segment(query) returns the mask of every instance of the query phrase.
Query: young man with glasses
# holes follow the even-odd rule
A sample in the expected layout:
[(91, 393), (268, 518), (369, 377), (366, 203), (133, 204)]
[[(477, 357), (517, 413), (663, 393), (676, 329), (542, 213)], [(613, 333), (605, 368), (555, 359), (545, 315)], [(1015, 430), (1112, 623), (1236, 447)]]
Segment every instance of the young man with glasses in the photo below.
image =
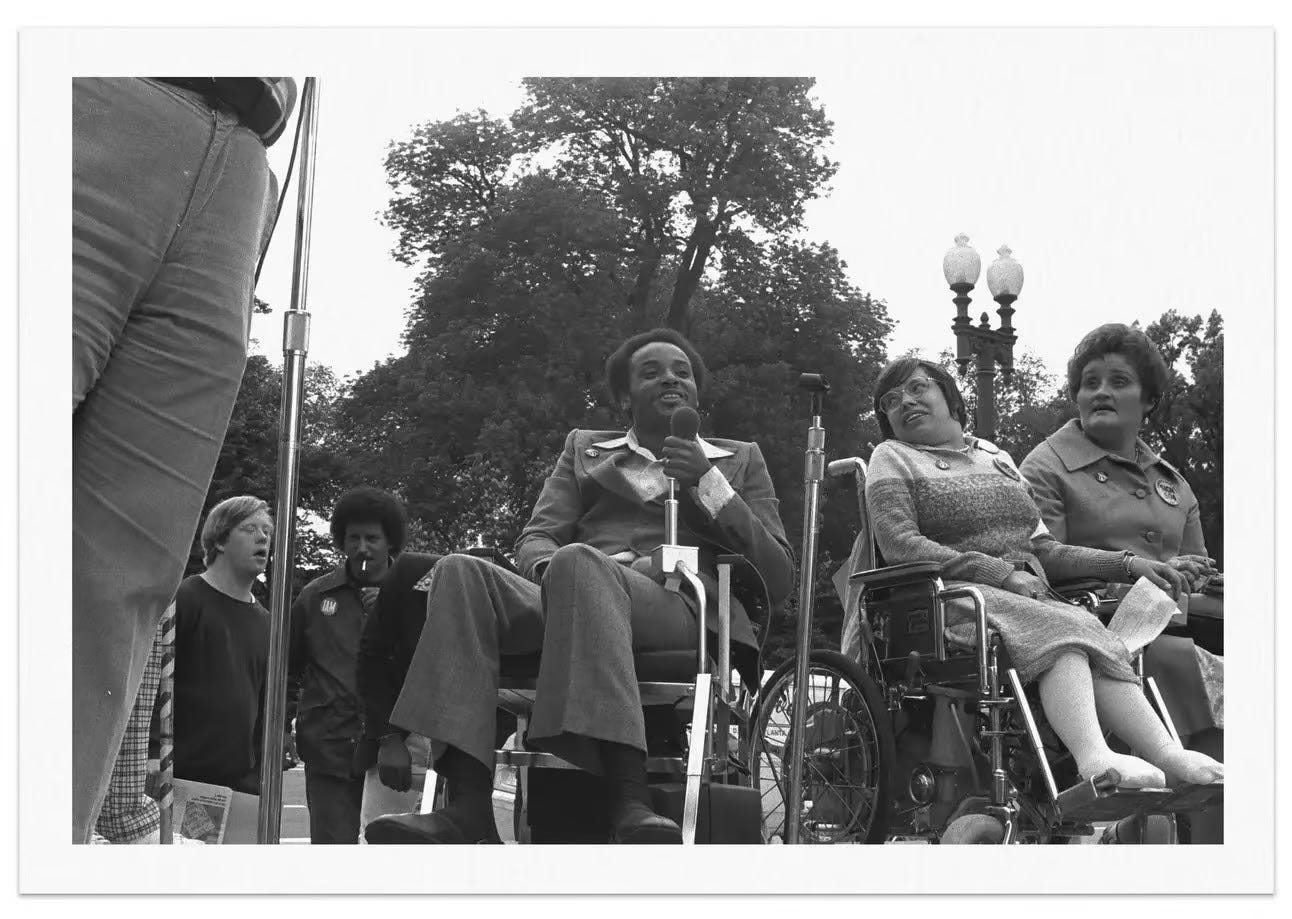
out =
[(206, 570), (183, 580), (174, 599), (176, 626), (174, 690), (174, 775), (178, 778), (204, 782), (258, 795), (270, 631), (270, 614), (254, 597), (251, 588), (267, 567), (274, 526), (266, 502), (253, 496), (239, 496), (223, 500), (211, 510), (200, 532)]

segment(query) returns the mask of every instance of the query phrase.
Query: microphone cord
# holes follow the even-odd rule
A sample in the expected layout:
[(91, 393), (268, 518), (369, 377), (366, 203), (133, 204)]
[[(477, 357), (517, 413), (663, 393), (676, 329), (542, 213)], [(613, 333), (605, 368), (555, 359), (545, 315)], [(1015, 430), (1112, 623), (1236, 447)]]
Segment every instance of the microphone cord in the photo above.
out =
[(283, 208), (293, 173), (300, 142), (307, 94), (312, 98), (314, 85), (308, 78), (303, 88), (297, 112), (297, 121), (288, 165), (283, 180), (281, 190), (270, 229), (269, 237), (260, 253), (253, 279), (253, 291), (257, 284)]

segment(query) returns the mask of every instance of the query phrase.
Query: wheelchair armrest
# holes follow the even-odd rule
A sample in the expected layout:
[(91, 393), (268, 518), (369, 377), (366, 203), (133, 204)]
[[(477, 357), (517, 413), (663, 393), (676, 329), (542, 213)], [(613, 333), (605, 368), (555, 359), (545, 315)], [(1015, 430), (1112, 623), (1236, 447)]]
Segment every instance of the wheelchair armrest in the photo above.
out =
[(1083, 578), (1071, 580), (1052, 582), (1051, 587), (1059, 594), (1070, 597), (1092, 592), (1101, 592), (1106, 588), (1107, 582), (1100, 579)]
[(852, 574), (849, 580), (860, 582), (865, 590), (873, 590), (912, 585), (937, 579), (941, 576), (942, 564), (934, 562), (913, 562), (884, 567)]

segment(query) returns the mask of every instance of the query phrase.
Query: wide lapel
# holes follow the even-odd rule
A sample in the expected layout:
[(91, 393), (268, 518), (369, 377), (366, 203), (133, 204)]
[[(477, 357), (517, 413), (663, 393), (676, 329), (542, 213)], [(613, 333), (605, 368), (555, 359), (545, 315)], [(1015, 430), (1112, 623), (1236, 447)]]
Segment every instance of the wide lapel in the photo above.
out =
[[(578, 460), (582, 464), (586, 475), (603, 488), (634, 504), (643, 504), (642, 499), (622, 470), (621, 465), (634, 455), (631, 449), (622, 439), (622, 435), (608, 435), (597, 431), (587, 438), (586, 442), (580, 446)], [(619, 445), (611, 447), (601, 445), (610, 440), (621, 441)]]

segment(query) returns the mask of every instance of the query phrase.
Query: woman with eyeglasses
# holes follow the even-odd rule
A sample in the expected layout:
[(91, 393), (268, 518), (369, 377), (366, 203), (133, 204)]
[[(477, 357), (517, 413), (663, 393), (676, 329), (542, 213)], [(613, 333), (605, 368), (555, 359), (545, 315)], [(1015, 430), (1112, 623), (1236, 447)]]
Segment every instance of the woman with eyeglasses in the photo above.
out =
[[(1140, 438), (1141, 428), (1156, 409), (1168, 384), (1168, 366), (1144, 332), (1120, 324), (1104, 324), (1084, 336), (1067, 364), (1067, 390), (1079, 414), (1031, 451), (1019, 469), (1031, 487), (1044, 523), (1057, 539), (1076, 545), (1115, 551), (1129, 551), (1170, 564), (1185, 577), (1190, 593), (1197, 595), (1219, 574), (1204, 542), (1198, 501), (1184, 477)], [(1223, 759), (1223, 658), (1213, 654), (1224, 646), (1200, 647), (1214, 636), (1196, 632), (1163, 635), (1147, 646), (1144, 673), (1155, 678), (1177, 731), (1187, 746)], [(1223, 842), (1223, 814), (1218, 809), (1192, 817), (1192, 842)], [(1213, 596), (1196, 596), (1189, 603), (1190, 625), (1197, 627), (1207, 606), (1222, 606)]]
[[(877, 542), (886, 564), (937, 561), (945, 583), (975, 585), (985, 598), (988, 622), (1000, 635), (1023, 682), (1037, 681), (1044, 713), (1086, 779), (1114, 769), (1122, 787), (1163, 787), (1167, 779), (1202, 784), (1223, 778), (1223, 765), (1207, 756), (1185, 749), (1171, 737), (1142, 694), (1126, 645), (1091, 614), (1052, 595), (1048, 578), (1097, 577), (1106, 581), (1133, 582), (1143, 576), (1172, 595), (1185, 587), (1183, 575), (1166, 563), (1138, 555), (1062, 545), (1046, 530), (1026, 485), (1010, 457), (990, 442), (965, 434), (966, 414), (963, 401), (950, 375), (935, 363), (908, 357), (891, 362), (880, 374), (874, 408), (885, 440), (875, 448), (868, 465), (866, 498)], [(1109, 729), (1143, 757), (1116, 753), (1107, 744), (1103, 730)]]

